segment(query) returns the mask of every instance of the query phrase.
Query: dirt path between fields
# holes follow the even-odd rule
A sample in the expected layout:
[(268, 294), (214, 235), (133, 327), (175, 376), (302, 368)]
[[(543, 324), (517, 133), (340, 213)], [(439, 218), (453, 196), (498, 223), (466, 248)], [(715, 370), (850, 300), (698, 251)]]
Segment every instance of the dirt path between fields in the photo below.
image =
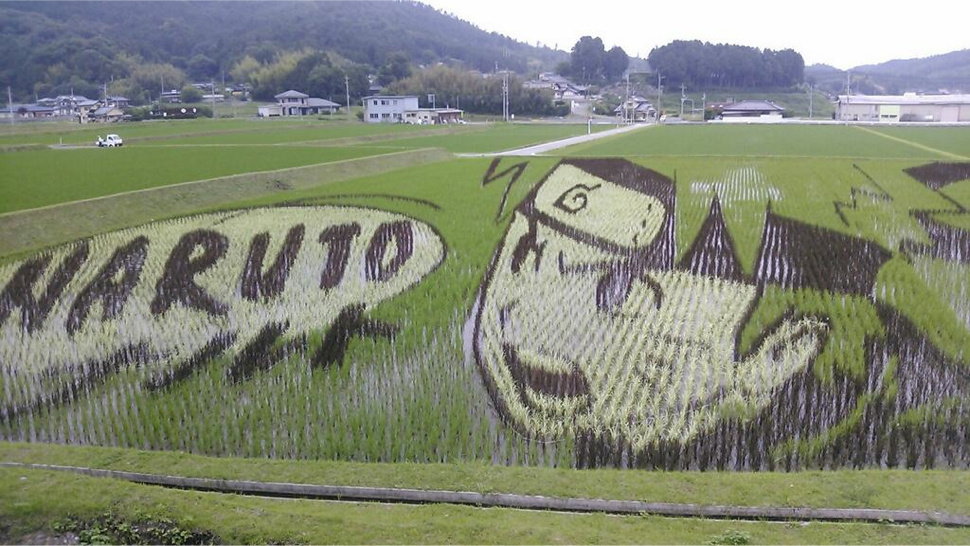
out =
[(636, 124), (623, 126), (618, 128), (590, 134), (577, 136), (555, 141), (533, 145), (516, 149), (499, 152), (489, 153), (454, 154), (458, 157), (492, 157), (515, 156), (532, 156), (544, 154), (551, 151), (579, 144), (593, 141), (618, 135), (636, 130), (654, 126), (655, 125)]

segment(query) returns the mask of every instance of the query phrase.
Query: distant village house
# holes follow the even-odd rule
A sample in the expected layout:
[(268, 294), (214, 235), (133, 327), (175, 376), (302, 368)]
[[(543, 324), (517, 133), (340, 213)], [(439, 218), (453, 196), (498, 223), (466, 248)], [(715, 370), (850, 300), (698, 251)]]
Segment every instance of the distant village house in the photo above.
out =
[(463, 110), (448, 107), (444, 108), (420, 108), (418, 98), (414, 96), (371, 95), (363, 98), (364, 106), (364, 121), (370, 123), (398, 123), (421, 124), (441, 124), (462, 123)]
[(614, 109), (614, 113), (619, 119), (636, 122), (643, 122), (649, 120), (655, 119), (657, 112), (652, 103), (642, 97), (634, 96), (623, 102)]
[(338, 112), (340, 105), (329, 100), (313, 97), (295, 90), (289, 90), (274, 96), (277, 101), (276, 105), (259, 106), (258, 111), (258, 116), (263, 117), (296, 116), (316, 115), (325, 113), (330, 114)]

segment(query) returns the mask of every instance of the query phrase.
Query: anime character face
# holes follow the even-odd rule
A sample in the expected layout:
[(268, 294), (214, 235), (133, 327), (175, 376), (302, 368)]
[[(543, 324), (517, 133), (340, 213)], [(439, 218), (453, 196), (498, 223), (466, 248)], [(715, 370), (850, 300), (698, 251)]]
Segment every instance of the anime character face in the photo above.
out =
[(772, 390), (809, 363), (820, 345), (825, 324), (812, 319), (786, 320), (776, 326), (753, 353), (741, 359), (736, 353), (736, 335), (759, 293), (755, 285), (680, 272), (673, 266), (674, 186), (668, 178), (622, 160), (579, 161), (559, 163), (518, 208), (486, 278), (477, 307), (474, 342), (475, 355), (494, 401), (505, 418), (520, 431), (549, 438), (582, 432), (624, 439), (637, 449), (659, 441), (685, 441), (710, 428), (725, 412), (752, 411), (769, 404)]

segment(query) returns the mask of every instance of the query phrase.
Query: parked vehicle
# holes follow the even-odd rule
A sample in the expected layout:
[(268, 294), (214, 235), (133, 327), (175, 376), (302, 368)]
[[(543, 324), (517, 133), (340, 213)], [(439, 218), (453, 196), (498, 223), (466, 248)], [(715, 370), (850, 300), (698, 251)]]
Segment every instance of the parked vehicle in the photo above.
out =
[(104, 140), (99, 136), (96, 143), (98, 147), (119, 147), (123, 146), (123, 139), (119, 135), (115, 134), (108, 134)]

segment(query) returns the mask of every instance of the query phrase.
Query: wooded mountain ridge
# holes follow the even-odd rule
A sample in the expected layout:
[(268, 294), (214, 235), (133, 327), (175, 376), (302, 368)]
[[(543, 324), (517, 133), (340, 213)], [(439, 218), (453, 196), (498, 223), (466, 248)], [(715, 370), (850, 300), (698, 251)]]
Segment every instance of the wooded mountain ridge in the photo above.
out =
[[(367, 75), (402, 75), (406, 64), (430, 66), (440, 62), (460, 68), (485, 72), (506, 68), (526, 77), (568, 66), (571, 54), (539, 44), (530, 45), (484, 29), (418, 2), (363, 2), (245, 1), (226, 0), (215, 2), (0, 2), (0, 82), (10, 86), (16, 101), (72, 93), (99, 98), (104, 89), (142, 102), (165, 87), (174, 90), (191, 81), (244, 82), (237, 75), (250, 75), (283, 59), (320, 61), (315, 80), (303, 78), (300, 85), (317, 80), (323, 96), (340, 95), (345, 75), (350, 77), (351, 96), (355, 98), (368, 91)], [(845, 91), (846, 72), (822, 65), (805, 66), (800, 54), (792, 50), (773, 51), (744, 46), (678, 40), (654, 49), (650, 54), (651, 68), (662, 72), (664, 86), (759, 88), (787, 88), (807, 82), (834, 93)], [(874, 94), (947, 89), (970, 90), (970, 49), (921, 59), (897, 60), (851, 69), (852, 91)], [(604, 70), (603, 81), (595, 81), (577, 66), (573, 79), (605, 84), (613, 75)], [(285, 77), (271, 85), (291, 84)], [(568, 50), (573, 44), (556, 44)], [(293, 75), (312, 72), (292, 70)]]
[(812, 65), (805, 68), (806, 81), (817, 85), (821, 88), (834, 93), (844, 93), (848, 78), (852, 91), (868, 94), (900, 94), (906, 92), (920, 92), (933, 93), (942, 90), (970, 92), (970, 48), (948, 53), (921, 58), (892, 60), (882, 63), (858, 66), (846, 71), (827, 65)]
[(569, 57), (566, 52), (526, 44), (478, 27), (418, 2), (313, 2), (291, 1), (147, 2), (58, 2), (7, 2), (0, 5), (0, 81), (12, 86), (15, 95), (25, 97), (73, 92), (96, 96), (104, 83), (129, 76), (134, 64), (170, 64), (180, 69), (193, 81), (219, 80), (246, 55), (266, 64), (285, 52), (309, 49), (331, 52), (355, 64), (372, 68), (375, 73), (394, 54), (404, 54), (415, 66), (443, 62), (483, 71), (505, 68), (524, 74), (548, 70)]

